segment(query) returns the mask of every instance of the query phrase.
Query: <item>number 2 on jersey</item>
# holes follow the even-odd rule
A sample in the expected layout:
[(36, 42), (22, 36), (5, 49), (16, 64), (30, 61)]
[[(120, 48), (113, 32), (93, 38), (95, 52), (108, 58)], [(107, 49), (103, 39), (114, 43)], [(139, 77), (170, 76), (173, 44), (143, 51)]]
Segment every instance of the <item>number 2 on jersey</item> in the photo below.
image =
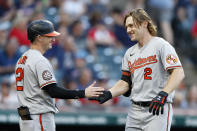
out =
[(144, 73), (144, 79), (147, 80), (152, 80), (151, 73), (152, 75), (152, 69), (150, 68), (145, 68), (144, 71), (145, 75)]
[(15, 90), (19, 91), (23, 91), (23, 87), (24, 77), (24, 70), (21, 68), (17, 68), (16, 71), (16, 77), (17, 75), (16, 80), (16, 87), (17, 89)]

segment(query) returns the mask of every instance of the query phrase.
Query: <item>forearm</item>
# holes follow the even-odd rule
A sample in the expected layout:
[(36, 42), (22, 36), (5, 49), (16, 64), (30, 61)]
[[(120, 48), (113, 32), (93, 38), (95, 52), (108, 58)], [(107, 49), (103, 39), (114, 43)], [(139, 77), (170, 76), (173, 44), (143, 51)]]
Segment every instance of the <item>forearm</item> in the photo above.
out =
[(171, 74), (165, 87), (163, 90), (164, 91), (168, 93), (169, 94), (177, 88), (183, 79), (185, 77), (184, 72), (182, 68), (177, 68), (179, 69), (174, 69)]
[(85, 91), (83, 90), (78, 90), (80, 91), (74, 90), (68, 90), (63, 88), (57, 87), (55, 83), (53, 84), (51, 84), (46, 86), (42, 88), (44, 90), (53, 98), (67, 99), (71, 99), (84, 98), (85, 96)]
[(122, 80), (119, 80), (113, 87), (108, 90), (111, 92), (113, 98), (114, 97), (119, 96), (125, 93), (129, 90), (129, 86), (128, 83)]

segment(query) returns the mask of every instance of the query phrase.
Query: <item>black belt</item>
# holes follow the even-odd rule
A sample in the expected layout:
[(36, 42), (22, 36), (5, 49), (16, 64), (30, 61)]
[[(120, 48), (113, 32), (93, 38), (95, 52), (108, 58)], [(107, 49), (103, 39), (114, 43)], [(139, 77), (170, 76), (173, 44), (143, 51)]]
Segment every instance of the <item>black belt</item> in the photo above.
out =
[(151, 102), (152, 101), (142, 102), (138, 102), (132, 101), (132, 103), (138, 105), (139, 106), (146, 107), (150, 106)]

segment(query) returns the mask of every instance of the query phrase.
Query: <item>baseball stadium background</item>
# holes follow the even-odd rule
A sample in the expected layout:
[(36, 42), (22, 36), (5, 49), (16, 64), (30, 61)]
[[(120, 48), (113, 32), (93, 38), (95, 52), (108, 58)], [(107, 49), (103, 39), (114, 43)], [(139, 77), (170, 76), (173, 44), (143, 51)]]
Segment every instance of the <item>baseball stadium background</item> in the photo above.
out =
[[(26, 28), (29, 22), (36, 19), (47, 19), (53, 22), (56, 28), (61, 34), (53, 45), (52, 49), (48, 51), (45, 55), (50, 61), (55, 69), (55, 73), (59, 86), (70, 89), (85, 89), (93, 80), (97, 80), (97, 86), (101, 86), (107, 89), (111, 87), (120, 78), (121, 72), (121, 60), (126, 50), (136, 43), (130, 41), (128, 36), (122, 24), (125, 13), (135, 8), (144, 8), (151, 16), (158, 28), (158, 35), (163, 37), (171, 43), (175, 48), (182, 62), (185, 71), (186, 77), (176, 92), (173, 105), (174, 109), (174, 116), (172, 124), (172, 131), (181, 130), (197, 130), (197, 37), (197, 0), (0, 0), (0, 131), (4, 131), (19, 130), (18, 121), (18, 115), (15, 109), (18, 107), (15, 86), (15, 82), (14, 71), (16, 62), (20, 55), (30, 47), (30, 43), (27, 39)], [(86, 99), (74, 100), (64, 100), (56, 99), (57, 105), (60, 111), (55, 117), (57, 131), (66, 130), (108, 130), (119, 131), (124, 130), (127, 112), (130, 103), (128, 98), (120, 96), (102, 105)]]

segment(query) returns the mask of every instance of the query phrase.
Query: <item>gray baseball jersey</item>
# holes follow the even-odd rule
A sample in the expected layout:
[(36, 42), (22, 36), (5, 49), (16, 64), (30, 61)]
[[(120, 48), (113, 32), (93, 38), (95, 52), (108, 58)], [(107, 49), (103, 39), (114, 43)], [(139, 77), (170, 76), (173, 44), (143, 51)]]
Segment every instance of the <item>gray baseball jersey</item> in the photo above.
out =
[[(165, 86), (168, 80), (169, 75), (171, 75), (167, 71), (168, 69), (177, 68), (181, 67), (182, 66), (174, 48), (166, 41), (163, 39), (159, 37), (153, 37), (147, 44), (140, 48), (138, 43), (127, 50), (122, 61), (122, 72), (126, 71), (131, 73), (132, 87), (132, 92), (130, 98), (134, 101), (151, 101)], [(167, 101), (171, 103), (174, 96), (174, 91), (168, 96)]]
[(59, 111), (58, 110), (55, 105), (55, 100), (52, 98), (41, 89), (44, 86), (52, 83), (56, 83), (56, 79), (55, 79), (52, 67), (48, 60), (37, 50), (30, 49), (24, 53), (18, 61), (16, 65), (15, 73), (16, 77), (17, 94), (20, 107), (21, 106), (27, 106), (29, 109), (31, 114), (39, 114), (43, 113), (52, 112), (56, 113)]

